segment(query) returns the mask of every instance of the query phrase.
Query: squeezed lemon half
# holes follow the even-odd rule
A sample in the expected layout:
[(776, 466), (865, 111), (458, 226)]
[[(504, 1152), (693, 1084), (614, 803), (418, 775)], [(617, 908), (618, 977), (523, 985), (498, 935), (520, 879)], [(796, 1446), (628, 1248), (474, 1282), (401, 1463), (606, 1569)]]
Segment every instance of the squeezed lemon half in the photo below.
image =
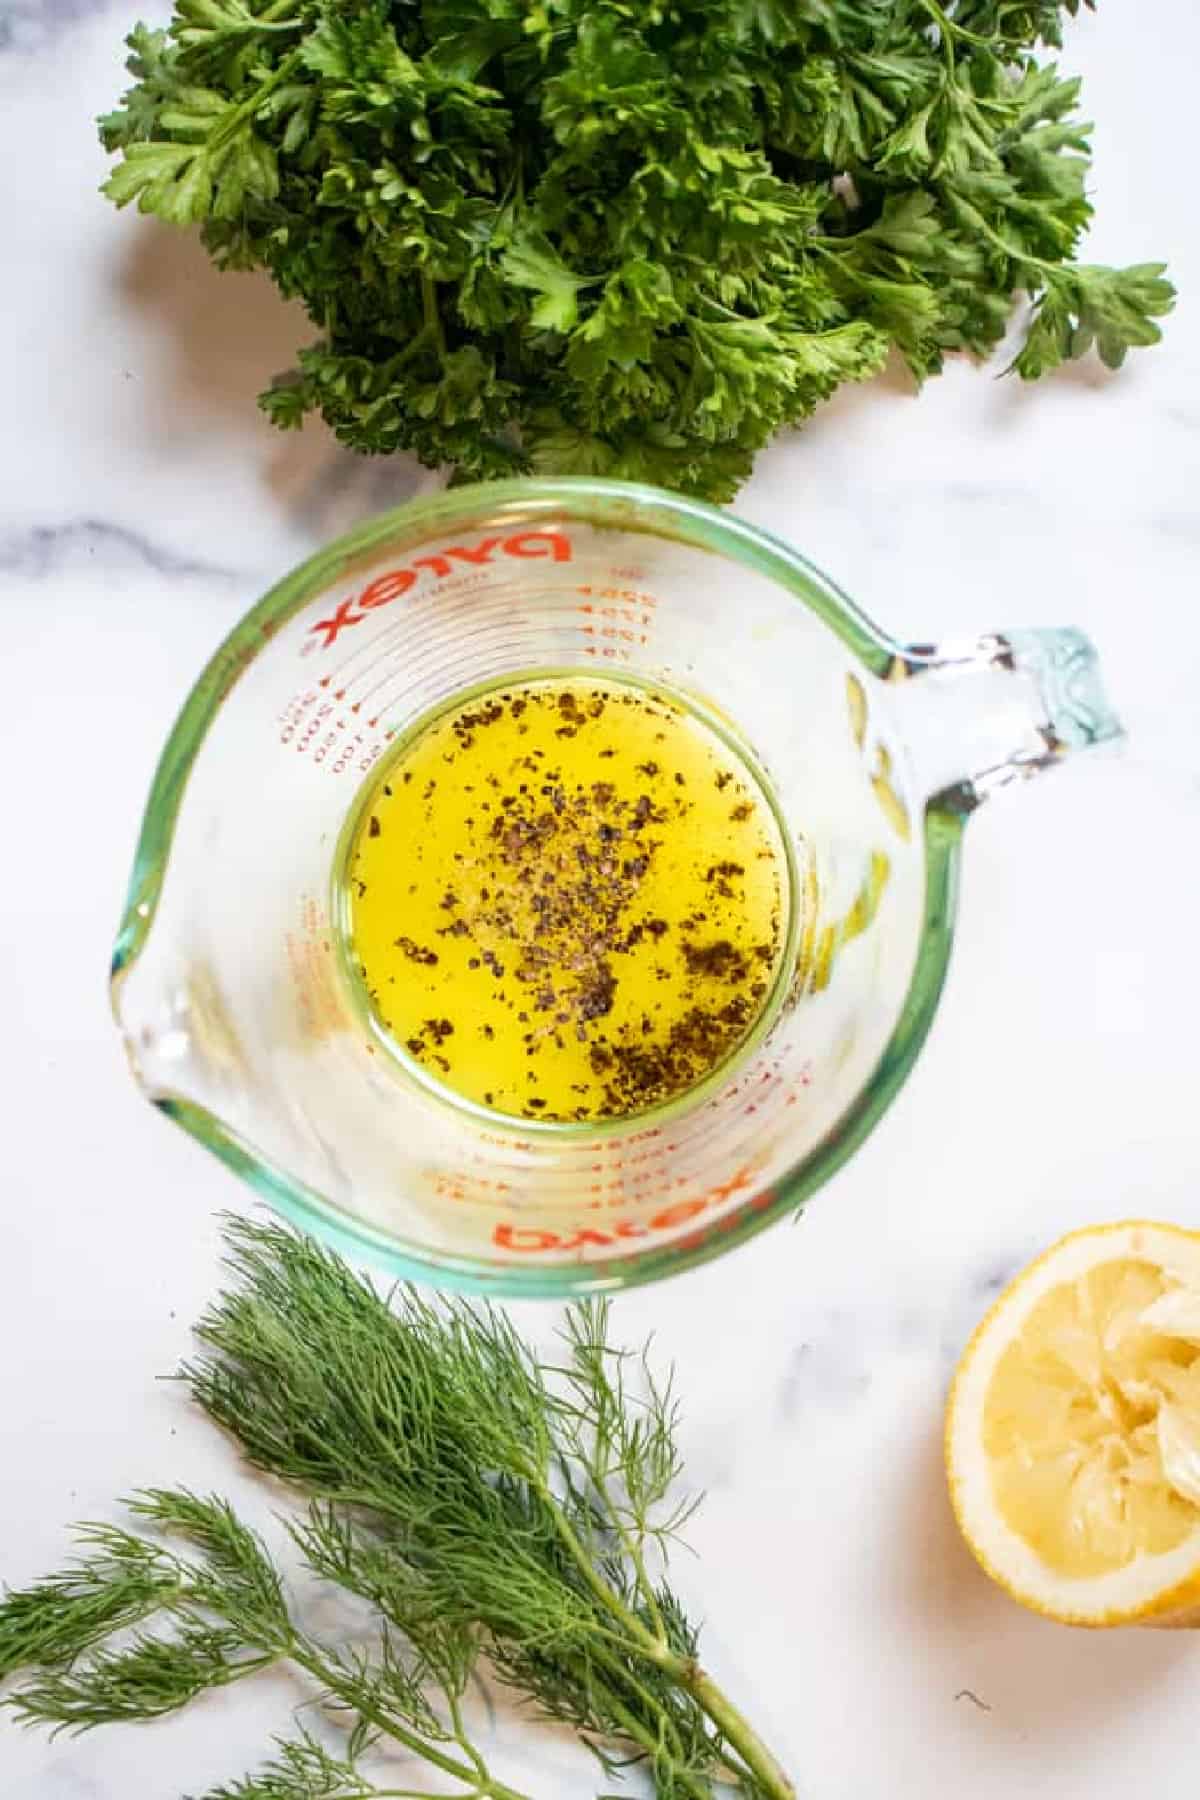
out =
[(1159, 1223), (1131, 1222), (1079, 1231), (1063, 1239), (1017, 1277), (978, 1327), (959, 1363), (947, 1407), (945, 1451), (951, 1498), (962, 1532), (980, 1564), (1019, 1601), (1052, 1618), (1083, 1626), (1200, 1624), (1200, 1235)]

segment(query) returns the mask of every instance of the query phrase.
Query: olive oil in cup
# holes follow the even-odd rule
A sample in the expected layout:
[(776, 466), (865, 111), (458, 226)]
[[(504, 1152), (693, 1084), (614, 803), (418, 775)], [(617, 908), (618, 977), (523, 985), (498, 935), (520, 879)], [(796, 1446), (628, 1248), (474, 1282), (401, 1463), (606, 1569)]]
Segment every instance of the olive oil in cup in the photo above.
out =
[(726, 739), (675, 694), (627, 681), (541, 674), (476, 693), (420, 724), (366, 784), (355, 809), (342, 870), (342, 916), (349, 965), (385, 1042), (448, 1093), (503, 1115), (548, 1123), (599, 1123), (642, 1113), (696, 1088), (747, 1043), (774, 994), (787, 932), (791, 884), (783, 838), (765, 790)]

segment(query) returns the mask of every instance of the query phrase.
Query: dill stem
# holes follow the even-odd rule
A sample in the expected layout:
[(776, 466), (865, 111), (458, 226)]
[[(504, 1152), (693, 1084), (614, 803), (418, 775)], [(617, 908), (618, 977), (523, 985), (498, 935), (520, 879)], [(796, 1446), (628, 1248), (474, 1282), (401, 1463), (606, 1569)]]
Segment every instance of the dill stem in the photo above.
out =
[(795, 1800), (795, 1789), (785, 1771), (742, 1713), (703, 1669), (693, 1660), (675, 1658), (684, 1667), (677, 1679), (693, 1697), (773, 1800)]
[(612, 1590), (597, 1571), (588, 1554), (548, 1486), (540, 1479), (536, 1484), (550, 1512), (555, 1528), (589, 1588), (607, 1611), (618, 1619), (629, 1640), (629, 1648), (644, 1654), (661, 1666), (664, 1654), (671, 1655), (665, 1645)]
[[(427, 1790), (385, 1789), (372, 1789), (370, 1800), (431, 1800)], [(472, 1800), (478, 1800), (478, 1797), (500, 1792), (500, 1790), (485, 1787), (473, 1789)]]
[(648, 1574), (643, 1553), (641, 1540), (625, 1526), (611, 1503), (608, 1509), (622, 1544), (634, 1569), (637, 1584), (653, 1622), (654, 1634), (660, 1644), (666, 1645), (667, 1635), (658, 1600)]
[(488, 1773), (485, 1763), (468, 1738), (464, 1727), (459, 1699), (455, 1694), (448, 1692), (446, 1696), (454, 1736), (470, 1762), (474, 1766), (481, 1781), (486, 1781)]
[[(676, 1725), (656, 1699), (632, 1673), (623, 1667), (615, 1655), (599, 1646), (594, 1653), (598, 1659), (612, 1669), (615, 1679), (623, 1686), (633, 1691), (652, 1712), (658, 1711), (664, 1728), (673, 1742), (673, 1754), (678, 1762), (682, 1760), (683, 1748)], [(647, 1729), (614, 1694), (613, 1703), (619, 1712), (631, 1737), (644, 1746), (651, 1755), (657, 1753), (658, 1745)]]
[(597, 1573), (568, 1520), (563, 1515), (552, 1494), (543, 1485), (542, 1490), (560, 1536), (587, 1583), (606, 1609), (619, 1619), (637, 1649), (689, 1694), (721, 1733), (772, 1800), (795, 1800), (795, 1790), (785, 1771), (745, 1717), (693, 1658), (684, 1657), (671, 1650), (626, 1606)]
[(474, 1767), (446, 1753), (389, 1712), (373, 1706), (353, 1684), (338, 1680), (331, 1668), (318, 1656), (307, 1651), (298, 1642), (289, 1650), (290, 1657), (361, 1718), (376, 1726), (403, 1746), (463, 1784), (472, 1796), (486, 1796), (490, 1800), (532, 1800), (528, 1796), (493, 1779), (481, 1761)]

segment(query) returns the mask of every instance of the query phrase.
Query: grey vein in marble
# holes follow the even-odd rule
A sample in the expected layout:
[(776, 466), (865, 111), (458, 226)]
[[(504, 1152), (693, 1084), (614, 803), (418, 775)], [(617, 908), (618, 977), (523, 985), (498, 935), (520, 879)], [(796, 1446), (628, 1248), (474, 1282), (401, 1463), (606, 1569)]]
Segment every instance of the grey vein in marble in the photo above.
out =
[(5, 0), (5, 4), (0, 5), (0, 54), (11, 52), (31, 54), (43, 50), (59, 35), (83, 20), (110, 11), (112, 0)]
[(785, 1424), (790, 1424), (799, 1416), (814, 1407), (841, 1412), (866, 1395), (872, 1383), (872, 1372), (861, 1355), (862, 1334), (852, 1329), (846, 1315), (830, 1314), (824, 1329), (798, 1344), (787, 1360), (779, 1385), (776, 1416)]
[(168, 577), (229, 581), (245, 578), (231, 567), (182, 554), (114, 521), (84, 518), (57, 525), (40, 525), (0, 534), (0, 572), (38, 579), (85, 559), (98, 557), (112, 567), (133, 564)]

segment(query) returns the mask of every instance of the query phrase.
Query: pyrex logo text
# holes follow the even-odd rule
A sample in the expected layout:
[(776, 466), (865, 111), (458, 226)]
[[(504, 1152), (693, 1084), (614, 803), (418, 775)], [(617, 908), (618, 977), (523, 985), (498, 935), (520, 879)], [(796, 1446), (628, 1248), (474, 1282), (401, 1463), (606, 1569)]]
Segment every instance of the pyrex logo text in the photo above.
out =
[(563, 533), (553, 530), (536, 530), (487, 538), (474, 547), (451, 546), (439, 552), (414, 558), (411, 565), (387, 572), (375, 578), (357, 595), (342, 602), (331, 616), (314, 623), (309, 634), (324, 634), (321, 648), (327, 648), (334, 643), (343, 630), (360, 623), (374, 610), (387, 605), (408, 593), (420, 579), (419, 571), (428, 570), (435, 579), (442, 579), (454, 572), (455, 562), (477, 567), (492, 563), (496, 553), (518, 559), (552, 559), (557, 562), (569, 561), (573, 552), (570, 541)]

